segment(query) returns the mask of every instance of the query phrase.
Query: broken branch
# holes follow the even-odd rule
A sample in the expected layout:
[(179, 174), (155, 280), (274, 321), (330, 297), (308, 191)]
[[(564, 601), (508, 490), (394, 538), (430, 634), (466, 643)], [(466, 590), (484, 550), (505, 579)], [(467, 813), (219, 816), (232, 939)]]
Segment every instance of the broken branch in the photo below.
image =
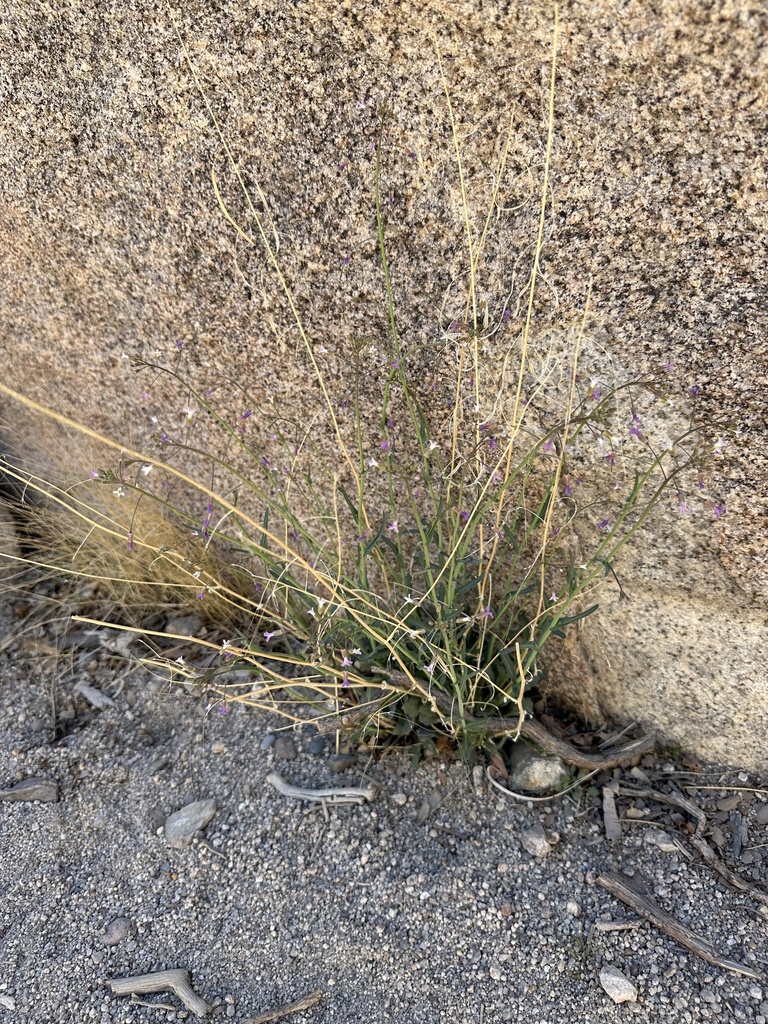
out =
[(110, 980), (109, 983), (112, 990), (116, 995), (124, 995), (145, 994), (171, 990), (190, 1011), (201, 1017), (206, 1016), (210, 1009), (209, 1005), (201, 998), (196, 995), (191, 986), (188, 972), (183, 969), (174, 969), (133, 977)]

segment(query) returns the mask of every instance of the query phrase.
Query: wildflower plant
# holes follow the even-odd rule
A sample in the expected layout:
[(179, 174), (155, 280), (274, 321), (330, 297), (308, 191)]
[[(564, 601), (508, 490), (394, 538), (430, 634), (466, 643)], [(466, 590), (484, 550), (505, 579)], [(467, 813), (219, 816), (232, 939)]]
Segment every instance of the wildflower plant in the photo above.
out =
[[(215, 603), (230, 633), (222, 640), (199, 639), (198, 644), (216, 657), (205, 683), (215, 702), (267, 706), (299, 721), (302, 702), (314, 706), (314, 721), (333, 727), (351, 723), (368, 740), (409, 742), (422, 752), (453, 744), (467, 756), (505, 736), (520, 736), (547, 645), (596, 609), (595, 590), (605, 582), (618, 583), (616, 559), (666, 494), (674, 493), (678, 515), (689, 514), (709, 456), (691, 420), (672, 441), (657, 441), (653, 424), (664, 404), (671, 369), (627, 383), (587, 372), (579, 353), (590, 346), (588, 313), (567, 333), (568, 358), (541, 359), (533, 341), (534, 304), (544, 232), (554, 119), (555, 56), (552, 62), (547, 143), (533, 262), (519, 310), (500, 309), (493, 327), (479, 297), (478, 270), (512, 135), (510, 126), (487, 219), (478, 238), (472, 228), (460, 149), (447, 82), (437, 54), (453, 131), (468, 250), (467, 300), (440, 335), (444, 376), (451, 376), (452, 405), (446, 414), (423, 385), (419, 353), (403, 346), (387, 250), (387, 220), (381, 185), (386, 111), (382, 109), (374, 194), (386, 335), (375, 416), (370, 416), (371, 339), (353, 341), (352, 442), (343, 426), (322, 363), (327, 350), (306, 328), (277, 256), (277, 233), (262, 192), (253, 200), (188, 56), (189, 65), (248, 209), (252, 232), (231, 214), (214, 171), (211, 180), (219, 207), (242, 242), (260, 249), (277, 278), (312, 369), (339, 458), (330, 463), (317, 439), (315, 424), (303, 425), (246, 395), (234, 419), (216, 401), (228, 382), (197, 389), (182, 375), (181, 342), (170, 366), (141, 360), (136, 366), (155, 382), (166, 377), (185, 399), (175, 423), (159, 423), (148, 452), (135, 451), (82, 431), (122, 452), (117, 469), (101, 470), (82, 487), (104, 487), (131, 515), (94, 514), (97, 505), (57, 493), (56, 500), (90, 526), (89, 538), (118, 537), (124, 564), (140, 558), (206, 610)], [(174, 539), (161, 543), (133, 527), (150, 506), (173, 525)], [(220, 436), (217, 451), (196, 443), (197, 418)], [(705, 495), (703, 504), (719, 519), (724, 506)], [(250, 670), (249, 680), (231, 682), (233, 666)], [(190, 674), (183, 662), (173, 672)]]

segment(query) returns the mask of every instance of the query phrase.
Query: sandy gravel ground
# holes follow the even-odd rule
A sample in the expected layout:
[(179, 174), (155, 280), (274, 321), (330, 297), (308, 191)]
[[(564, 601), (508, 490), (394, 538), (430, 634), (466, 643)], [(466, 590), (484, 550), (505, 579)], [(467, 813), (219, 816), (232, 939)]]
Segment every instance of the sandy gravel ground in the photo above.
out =
[[(144, 1006), (112, 993), (107, 980), (175, 968), (188, 969), (195, 992), (212, 1006), (209, 1018), (241, 1022), (320, 989), (317, 1006), (284, 1019), (294, 1024), (369, 1024), (641, 1022), (756, 1021), (768, 1020), (768, 985), (708, 965), (638, 918), (595, 882), (601, 870), (618, 869), (641, 876), (654, 899), (729, 955), (760, 973), (768, 962), (768, 920), (758, 900), (729, 890), (685, 846), (685, 816), (655, 801), (619, 802), (625, 820), (620, 840), (606, 839), (599, 796), (593, 791), (542, 804), (518, 804), (492, 790), (477, 794), (465, 767), (432, 763), (415, 770), (401, 753), (335, 774), (307, 731), (291, 735), (298, 756), (284, 761), (265, 738), (279, 721), (240, 707), (224, 715), (103, 650), (71, 650), (54, 658), (56, 627), (44, 627), (7, 643), (0, 657), (0, 790), (34, 777), (56, 784), (58, 802), (0, 801), (0, 1019), (19, 1024), (120, 1024), (197, 1019), (170, 993), (143, 996)], [(724, 858), (753, 883), (765, 879), (768, 810), (760, 793), (700, 790), (693, 796), (710, 810)], [(279, 795), (264, 780), (275, 769), (292, 783), (308, 786), (376, 783), (378, 795), (372, 805), (331, 807), (329, 815)], [(168, 816), (192, 801), (215, 800), (216, 815), (186, 846), (170, 848), (164, 827)], [(637, 1000), (616, 1004), (601, 986), (600, 971), (612, 965), (637, 989)], [(757, 788), (760, 781), (735, 771), (707, 774), (699, 783)], [(655, 785), (692, 783), (696, 776), (673, 776), (659, 759), (643, 766)], [(554, 842), (545, 857), (525, 851), (526, 831), (539, 824)], [(84, 682), (113, 697), (115, 705), (100, 711), (73, 688)], [(651, 824), (681, 839), (680, 848), (652, 843)], [(7, 613), (5, 628), (21, 629)], [(631, 926), (606, 931), (608, 921)]]

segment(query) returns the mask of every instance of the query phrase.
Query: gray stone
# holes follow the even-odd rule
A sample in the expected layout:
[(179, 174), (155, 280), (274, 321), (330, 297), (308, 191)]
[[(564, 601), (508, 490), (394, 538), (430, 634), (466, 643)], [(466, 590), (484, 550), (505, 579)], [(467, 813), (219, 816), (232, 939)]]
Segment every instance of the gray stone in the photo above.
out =
[(131, 936), (134, 931), (134, 927), (131, 921), (124, 917), (118, 917), (111, 921), (107, 926), (103, 935), (99, 936), (99, 941), (106, 946), (112, 946)]
[(568, 782), (570, 775), (564, 763), (558, 758), (541, 756), (534, 754), (526, 754), (514, 767), (506, 784), (511, 790), (523, 790), (533, 793), (545, 793), (559, 790)]
[(292, 738), (285, 734), (280, 734), (277, 738), (274, 745), (274, 752), (277, 757), (283, 760), (288, 761), (294, 760), (297, 755), (297, 748)]
[(204, 617), (197, 613), (192, 613), (183, 615), (174, 616), (167, 621), (165, 628), (166, 633), (184, 637), (191, 636), (201, 636), (204, 632)]
[(8, 802), (25, 802), (29, 801), (50, 802), (57, 802), (59, 798), (59, 791), (57, 783), (52, 780), (39, 777), (31, 777), (18, 783), (7, 790), (0, 792), (0, 800)]
[(600, 982), (604, 990), (615, 1003), (632, 1002), (637, 1001), (637, 990), (634, 984), (617, 968), (607, 965), (600, 970)]
[(543, 827), (539, 823), (521, 834), (521, 842), (524, 849), (533, 856), (539, 857), (543, 857), (551, 852), (552, 846)]
[(326, 744), (325, 736), (320, 735), (316, 735), (311, 738), (307, 748), (308, 752), (313, 755), (320, 755), (324, 752)]
[(276, 737), (274, 733), (267, 733), (263, 738), (260, 743), (260, 749), (263, 751), (269, 750), (275, 743)]
[(357, 764), (357, 754), (341, 754), (332, 754), (328, 759), (328, 766), (330, 771), (339, 773), (353, 767)]
[(643, 839), (646, 844), (654, 846), (663, 852), (671, 853), (675, 852), (679, 852), (679, 847), (675, 840), (662, 829), (652, 827), (645, 830), (643, 835)]
[(165, 835), (169, 845), (178, 848), (188, 845), (196, 832), (204, 827), (215, 815), (217, 808), (214, 799), (206, 799), (193, 802), (170, 815), (165, 824)]

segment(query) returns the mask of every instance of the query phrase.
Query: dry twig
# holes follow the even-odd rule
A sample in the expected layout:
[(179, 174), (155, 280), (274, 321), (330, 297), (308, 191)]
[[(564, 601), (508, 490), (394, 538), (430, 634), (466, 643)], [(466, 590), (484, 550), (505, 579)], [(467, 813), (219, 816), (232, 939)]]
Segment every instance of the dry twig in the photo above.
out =
[(110, 980), (109, 984), (113, 992), (118, 995), (145, 994), (171, 990), (190, 1011), (201, 1017), (205, 1016), (210, 1011), (210, 1006), (201, 998), (196, 995), (191, 986), (188, 972), (183, 969), (174, 969), (133, 977)]
[(318, 989), (310, 993), (306, 996), (289, 1004), (285, 1004), (271, 1011), (266, 1012), (250, 1018), (243, 1023), (245, 1024), (267, 1024), (267, 1022), (310, 1008), (318, 1003), (323, 995), (323, 991)]
[(731, 959), (720, 956), (710, 942), (699, 936), (657, 905), (654, 901), (638, 890), (633, 880), (626, 876), (613, 872), (601, 874), (597, 878), (597, 882), (615, 896), (680, 944), (707, 962), (719, 967), (755, 980), (763, 980), (763, 974), (758, 971)]

